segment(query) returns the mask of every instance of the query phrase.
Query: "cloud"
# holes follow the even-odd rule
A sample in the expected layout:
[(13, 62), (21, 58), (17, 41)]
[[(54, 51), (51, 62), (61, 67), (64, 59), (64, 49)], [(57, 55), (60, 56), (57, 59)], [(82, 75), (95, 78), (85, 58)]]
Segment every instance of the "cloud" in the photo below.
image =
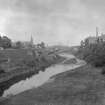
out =
[[(16, 40), (28, 40), (31, 34), (33, 34), (36, 42), (41, 41), (41, 40), (46, 42), (52, 44), (59, 42), (61, 42), (65, 44), (69, 41), (72, 45), (74, 44), (78, 44), (82, 38), (86, 37), (89, 34), (94, 34), (95, 32), (95, 27), (98, 26), (100, 27), (103, 32), (104, 30), (105, 24), (104, 26), (105, 20), (104, 21), (105, 15), (102, 13), (104, 13), (105, 7), (104, 8), (105, 1), (103, 0), (56, 0), (0, 0), (0, 16), (1, 14), (0, 19), (2, 20), (0, 26), (1, 27), (0, 29), (6, 33), (12, 38)], [(2, 14), (3, 12), (3, 16)]]
[(85, 6), (88, 6), (86, 7), (92, 11), (103, 12), (105, 9), (105, 1), (103, 0), (81, 0), (83, 4), (84, 2)]
[(12, 11), (19, 12), (24, 12), (36, 14), (42, 14), (40, 15), (44, 14), (43, 15), (49, 14), (55, 11), (58, 12), (66, 12), (64, 11), (68, 8), (67, 4), (68, 5), (69, 0), (0, 0), (0, 8), (7, 9), (11, 9)]

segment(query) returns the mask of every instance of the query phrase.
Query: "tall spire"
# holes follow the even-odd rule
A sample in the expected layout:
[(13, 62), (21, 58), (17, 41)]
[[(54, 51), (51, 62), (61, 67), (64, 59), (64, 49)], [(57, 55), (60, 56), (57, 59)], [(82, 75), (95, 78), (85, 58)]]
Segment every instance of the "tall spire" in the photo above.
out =
[(33, 36), (31, 34), (31, 37), (30, 42), (32, 46), (34, 43)]

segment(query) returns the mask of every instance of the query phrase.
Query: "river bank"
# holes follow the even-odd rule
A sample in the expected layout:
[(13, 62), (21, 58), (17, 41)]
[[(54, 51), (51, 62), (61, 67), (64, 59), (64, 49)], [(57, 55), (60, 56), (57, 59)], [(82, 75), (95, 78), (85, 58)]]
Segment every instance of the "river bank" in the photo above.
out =
[(65, 60), (64, 60), (60, 63), (52, 65), (45, 69), (46, 70), (38, 73), (38, 74), (31, 76), (33, 77), (27, 78), (27, 79), (23, 81), (24, 80), (17, 82), (19, 83), (16, 83), (13, 85), (8, 89), (4, 91), (3, 97), (6, 97), (11, 95), (15, 95), (27, 90), (32, 89), (34, 87), (36, 88), (42, 85), (46, 82), (50, 80), (50, 76), (51, 77), (55, 75), (66, 71), (71, 70), (75, 68), (77, 68), (83, 65), (85, 65), (85, 62), (81, 60), (74, 58), (76, 57), (70, 54), (62, 53), (64, 54), (59, 54), (60, 56), (65, 58)]
[(49, 104), (54, 105), (105, 105), (104, 96), (105, 98), (105, 87), (104, 89), (105, 83), (105, 76), (102, 76), (100, 72), (102, 70), (93, 67), (89, 65), (85, 65), (85, 66), (77, 68), (71, 71), (66, 71), (66, 72), (55, 75), (53, 78), (55, 78), (53, 82), (48, 82), (43, 85), (42, 86), (38, 88), (34, 88), (30, 90), (24, 92), (12, 97), (11, 98), (1, 102), (0, 105), (51, 105)]
[[(51, 68), (48, 69), (48, 71), (46, 70), (45, 76), (46, 76), (46, 73), (47, 73), (47, 75), (49, 75), (49, 77), (48, 78), (52, 76), (52, 73), (53, 73), (53, 76), (54, 74), (58, 74), (62, 72), (66, 72), (63, 69), (67, 70), (68, 71), (71, 68), (71, 69), (77, 68), (81, 66), (81, 64), (84, 65), (82, 60), (82, 62), (78, 60), (77, 60), (78, 61), (76, 65), (74, 64), (74, 66), (71, 64), (71, 61), (74, 61), (74, 56), (72, 56), (67, 54), (65, 56), (67, 60), (67, 61), (69, 61), (70, 63), (68, 64), (68, 62), (67, 63), (66, 65), (65, 62), (64, 62), (65, 60), (63, 62), (64, 63), (64, 66), (63, 65), (62, 66), (60, 65), (58, 65), (56, 69), (54, 69), (54, 72), (53, 69), (52, 70), (50, 70)], [(42, 78), (43, 81), (44, 79), (46, 80), (45, 77), (44, 78)], [(40, 80), (41, 80), (42, 75), (41, 77), (39, 76), (40, 77)], [(30, 84), (30, 82), (32, 82), (32, 81), (29, 81), (29, 84)], [(49, 75), (49, 73), (51, 74), (51, 76)], [(12, 92), (14, 93), (12, 88)], [(56, 69), (58, 69), (57, 71)], [(21, 85), (20, 87), (22, 87)], [(68, 58), (70, 58), (68, 59)], [(71, 59), (71, 61), (70, 60)], [(59, 68), (59, 67), (61, 67)], [(65, 68), (65, 67), (67, 67)], [(59, 71), (59, 70), (61, 70)], [(48, 72), (50, 72), (48, 73)], [(73, 62), (72, 62), (73, 63)], [(56, 67), (56, 66), (55, 66)], [(62, 70), (63, 70), (63, 71)], [(54, 73), (55, 72), (55, 73)], [(44, 75), (44, 74), (43, 74)], [(38, 78), (37, 78), (38, 79)], [(35, 80), (34, 80), (35, 81)], [(41, 81), (40, 81), (41, 82)], [(23, 83), (22, 83), (23, 84)], [(20, 90), (20, 89), (19, 89)], [(10, 91), (11, 91), (11, 90)]]
[(9, 88), (9, 87), (15, 83), (20, 81), (21, 80), (25, 80), (27, 78), (31, 77), (31, 76), (36, 74), (40, 71), (44, 71), (45, 69), (46, 68), (52, 65), (63, 61), (65, 58), (59, 56), (58, 55), (56, 59), (53, 59), (53, 62), (49, 61), (49, 63), (45, 63), (44, 61), (43, 66), (44, 67), (40, 66), (38, 67), (40, 68), (20, 68), (16, 70), (12, 70), (12, 72), (10, 72), (0, 75), (0, 95), (2, 95), (4, 91), (5, 90)]

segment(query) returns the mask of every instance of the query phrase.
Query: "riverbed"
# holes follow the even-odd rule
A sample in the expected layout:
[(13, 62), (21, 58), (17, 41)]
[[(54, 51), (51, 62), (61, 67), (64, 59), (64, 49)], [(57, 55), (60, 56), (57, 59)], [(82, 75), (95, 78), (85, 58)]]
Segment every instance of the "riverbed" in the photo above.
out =
[(73, 64), (64, 64), (64, 61), (61, 63), (53, 65), (47, 68), (46, 69), (45, 71), (41, 71), (37, 74), (32, 76), (32, 77), (25, 79), (27, 80), (22, 80), (17, 83), (16, 83), (13, 85), (8, 89), (4, 91), (3, 97), (5, 97), (18, 94), (24, 91), (34, 88), (36, 88), (44, 84), (44, 83), (53, 81), (54, 80), (49, 78), (55, 75), (66, 71), (71, 70), (75, 68), (77, 68), (86, 64), (85, 62), (76, 58), (74, 57), (76, 56), (74, 56), (70, 54), (62, 53), (64, 54), (60, 54), (60, 56), (62, 56), (66, 58), (66, 60), (72, 59), (75, 58), (77, 60), (77, 63)]

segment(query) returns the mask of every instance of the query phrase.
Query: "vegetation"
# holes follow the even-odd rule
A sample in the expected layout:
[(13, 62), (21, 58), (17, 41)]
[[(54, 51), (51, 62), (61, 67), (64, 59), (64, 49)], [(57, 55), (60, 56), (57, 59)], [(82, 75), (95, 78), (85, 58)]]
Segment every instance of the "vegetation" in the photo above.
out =
[[(62, 73), (52, 77), (54, 81), (52, 82), (46, 83), (37, 89), (35, 88), (32, 89), (12, 97), (12, 96), (8, 99), (4, 101), (0, 102), (0, 105), (47, 105), (105, 105), (104, 96), (105, 98), (105, 76), (103, 76), (101, 75), (101, 71), (102, 69), (102, 73), (105, 74), (105, 43), (101, 41), (97, 40), (97, 43), (92, 44), (91, 45), (87, 39), (86, 40), (81, 42), (81, 45), (78, 52), (78, 56), (79, 54), (88, 64), (84, 66), (79, 68), (72, 71), (68, 71), (64, 73)], [(5, 50), (5, 54), (4, 52), (2, 53), (7, 55), (5, 56), (11, 58), (9, 62), (7, 63), (12, 64), (14, 64), (16, 68), (16, 66), (22, 67), (35, 68), (36, 70), (36, 67), (41, 68), (43, 68), (49, 65), (54, 63), (58, 60), (59, 56), (55, 54), (45, 50), (46, 49), (42, 50), (44, 47), (40, 47), (40, 50), (39, 49), (35, 50), (33, 50), (30, 52), (29, 50), (21, 49), (12, 50), (12, 55), (11, 52), (10, 54), (11, 50)], [(71, 62), (75, 63), (75, 61), (76, 60), (72, 59), (73, 61), (68, 60), (68, 61), (64, 63), (67, 63)], [(15, 71), (17, 72), (22, 70), (20, 69), (19, 69)], [(95, 68), (97, 67), (103, 67), (101, 68)], [(11, 72), (15, 74), (15, 72), (13, 71)]]
[[(6, 81), (15, 76), (28, 73), (33, 72), (33, 74), (35, 74), (39, 72), (39, 70), (40, 70), (44, 71), (47, 67), (53, 64), (58, 63), (64, 60), (65, 59), (53, 53), (49, 54), (50, 51), (46, 50), (41, 50), (40, 48), (40, 51), (32, 49), (4, 49), (6, 50), (1, 50), (0, 53), (0, 68), (1, 66), (0, 75), (0, 83), (1, 83), (6, 80)], [(40, 54), (38, 53), (39, 51), (40, 53)]]
[(0, 74), (4, 74), (5, 72), (1, 66), (0, 67)]
[[(44, 64), (48, 65), (51, 64), (55, 62), (55, 60), (59, 59), (60, 57), (53, 53), (53, 54), (48, 55), (48, 51), (44, 51), (44, 52), (40, 50), (41, 54), (40, 52), (40, 55), (37, 55), (38, 51), (37, 53), (37, 50), (23, 49), (6, 49), (8, 50), (4, 50), (0, 51), (0, 57), (1, 55), (0, 60), (0, 62), (4, 62), (2, 63), (0, 63), (4, 68), (5, 70), (9, 69), (11, 70), (13, 68), (19, 66), (17, 67), (21, 67), (23, 66), (32, 68), (35, 67), (35, 68), (39, 66), (46, 65)], [(33, 53), (34, 52), (36, 53)]]
[(42, 42), (36, 45), (38, 46), (36, 47), (41, 48), (45, 48), (45, 44), (46, 43)]
[[(50, 54), (50, 50), (49, 50), (45, 47), (45, 43), (43, 42), (40, 43), (35, 46), (34, 43), (28, 42), (25, 43), (25, 46), (23, 42), (19, 41), (18, 41), (14, 43), (12, 43), (12, 40), (6, 36), (1, 37), (0, 35), (0, 48), (1, 46), (0, 53), (0, 83), (1, 83), (3, 79), (5, 80), (9, 80), (8, 79), (9, 78), (15, 77), (13, 76), (21, 74), (20, 75), (22, 74), (20, 73), (24, 74), (22, 73), (27, 73), (29, 71), (33, 71), (31, 72), (35, 71), (35, 73), (38, 73), (40, 69), (41, 70), (45, 70), (46, 67), (50, 66), (50, 65), (58, 62), (63, 60), (63, 58), (61, 58), (61, 57), (57, 55), (53, 52)], [(7, 78), (7, 79), (5, 79), (3, 78)]]
[(30, 49), (5, 49), (7, 50), (2, 50), (0, 54), (5, 56), (5, 59), (9, 59), (6, 61), (2, 61), (4, 62), (0, 63), (0, 90), (1, 88), (0, 93), (1, 97), (2, 95), (4, 90), (9, 88), (10, 86), (19, 81), (38, 73), (40, 71), (44, 71), (45, 69), (46, 68), (52, 65), (53, 64), (59, 63), (60, 62), (64, 60), (65, 59), (53, 53), (51, 54), (50, 55), (48, 50), (44, 50), (44, 51), (40, 49), (40, 55), (41, 56), (37, 55), (36, 50)]
[(23, 48), (23, 43), (21, 41), (17, 41), (16, 44), (15, 48), (20, 49), (18, 48)]
[(102, 74), (105, 74), (105, 42), (101, 39), (97, 38), (96, 43), (91, 44), (93, 43), (89, 43), (89, 40), (87, 39), (84, 40), (86, 41), (81, 41), (81, 45), (78, 52), (77, 53), (78, 56), (83, 59), (88, 63), (96, 67), (101, 67), (102, 69)]
[(93, 67), (89, 65), (85, 65), (85, 66), (78, 68), (72, 71), (68, 71), (64, 73), (59, 74), (51, 78), (55, 79), (54, 80), (53, 82), (47, 83), (36, 89), (37, 88), (34, 88), (32, 89), (17, 95), (12, 97), (9, 97), (11, 98), (4, 101), (2, 101), (0, 105), (105, 105), (105, 84), (105, 77), (101, 75), (99, 68), (98, 69)]
[(105, 42), (100, 42), (92, 44), (89, 44), (87, 40), (85, 40), (85, 42), (84, 47), (82, 44), (81, 46), (78, 53), (82, 55), (82, 58), (86, 61), (88, 62), (86, 63), (89, 63), (97, 67), (101, 67), (105, 66)]
[(10, 48), (12, 47), (12, 43), (11, 39), (6, 36), (1, 37), (0, 35), (0, 47), (5, 48), (3, 49)]

